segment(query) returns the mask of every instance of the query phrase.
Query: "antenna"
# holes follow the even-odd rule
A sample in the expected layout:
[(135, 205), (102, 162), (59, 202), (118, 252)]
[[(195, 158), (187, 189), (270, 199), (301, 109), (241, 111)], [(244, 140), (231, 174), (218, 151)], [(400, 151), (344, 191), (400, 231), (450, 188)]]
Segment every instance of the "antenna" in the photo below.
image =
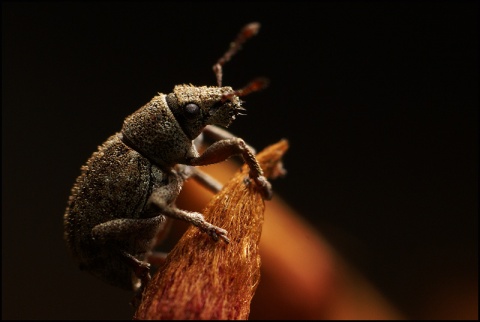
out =
[(234, 96), (239, 96), (239, 97), (248, 95), (249, 94), (263, 89), (267, 87), (270, 81), (266, 78), (261, 77), (255, 79), (242, 88), (228, 93), (223, 94), (221, 101), (224, 102), (230, 99)]
[(222, 66), (231, 59), (232, 56), (241, 48), (242, 44), (246, 42), (248, 39), (257, 34), (260, 28), (260, 23), (256, 22), (252, 22), (243, 27), (238, 35), (234, 41), (230, 43), (230, 47), (229, 48), (213, 67), (213, 70), (216, 76), (218, 86), (221, 87), (222, 85), (222, 76), (223, 78)]

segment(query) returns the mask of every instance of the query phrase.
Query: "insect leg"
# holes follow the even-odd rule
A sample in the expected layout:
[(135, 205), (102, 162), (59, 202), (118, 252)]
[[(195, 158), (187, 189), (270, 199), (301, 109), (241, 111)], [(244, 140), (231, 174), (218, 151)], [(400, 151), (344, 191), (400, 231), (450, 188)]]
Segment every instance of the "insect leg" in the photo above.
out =
[(178, 173), (181, 174), (184, 180), (191, 178), (212, 192), (215, 193), (219, 192), (223, 186), (220, 182), (208, 174), (193, 166), (181, 164), (178, 164), (175, 166)]
[(124, 251), (121, 251), (122, 258), (124, 259), (125, 263), (131, 267), (136, 277), (142, 281), (141, 285), (144, 286), (149, 282), (151, 278), (150, 273), (150, 264), (139, 260), (130, 254)]
[[(202, 132), (205, 137), (214, 141), (218, 141), (228, 139), (236, 138), (237, 137), (228, 131), (220, 127), (213, 125), (207, 125)], [(253, 154), (256, 154), (256, 150), (250, 145), (246, 144)]]
[(260, 188), (265, 199), (271, 199), (272, 195), (271, 185), (263, 175), (263, 172), (253, 153), (243, 140), (239, 138), (231, 138), (218, 141), (210, 146), (198, 157), (188, 160), (188, 164), (195, 166), (207, 165), (221, 162), (236, 154), (242, 156), (244, 160), (250, 168), (249, 176), (253, 179)]
[(129, 240), (134, 237), (134, 242), (130, 251), (135, 252), (143, 252), (148, 248), (159, 229), (165, 225), (166, 218), (160, 215), (155, 217), (134, 219), (128, 218), (123, 218), (111, 220), (95, 226), (92, 230), (92, 237), (96, 242), (107, 246), (114, 245), (122, 245), (121, 241)]
[(164, 200), (161, 194), (153, 192), (148, 201), (149, 204), (154, 207), (163, 215), (172, 218), (185, 221), (192, 224), (197, 227), (202, 231), (206, 233), (213, 239), (217, 242), (220, 237), (227, 243), (229, 243), (229, 239), (227, 237), (227, 231), (223, 229), (211, 224), (204, 219), (203, 215), (197, 212), (191, 212), (179, 209), (165, 204)]
[(191, 177), (193, 179), (212, 192), (215, 193), (219, 192), (222, 189), (223, 185), (218, 181), (214, 178), (208, 174), (194, 167), (192, 167), (191, 172), (192, 170)]

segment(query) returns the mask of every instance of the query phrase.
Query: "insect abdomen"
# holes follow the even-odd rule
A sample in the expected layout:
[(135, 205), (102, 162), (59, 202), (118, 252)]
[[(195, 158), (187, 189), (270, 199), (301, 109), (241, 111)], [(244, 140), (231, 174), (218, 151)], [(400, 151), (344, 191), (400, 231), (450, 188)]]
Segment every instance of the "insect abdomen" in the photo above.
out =
[(77, 179), (72, 191), (64, 218), (65, 232), (65, 238), (74, 255), (82, 262), (87, 262), (95, 257), (96, 247), (95, 243), (92, 239), (91, 230), (97, 225), (117, 218), (137, 218), (145, 206), (151, 184), (150, 171), (151, 165), (149, 161), (123, 143), (117, 134), (112, 136), (94, 153), (83, 167), (80, 175)]

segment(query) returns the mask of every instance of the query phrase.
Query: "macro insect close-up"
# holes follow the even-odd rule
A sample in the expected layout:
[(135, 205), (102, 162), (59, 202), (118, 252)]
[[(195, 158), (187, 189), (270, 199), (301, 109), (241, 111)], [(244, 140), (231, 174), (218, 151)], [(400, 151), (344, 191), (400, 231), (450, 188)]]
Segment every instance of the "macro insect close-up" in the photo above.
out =
[(478, 17), (479, 1), (389, 1), (217, 2), (34, 2), (2, 1), (2, 318), (6, 320), (241, 319), (263, 320), (478, 319)]
[[(171, 94), (158, 94), (152, 100), (125, 119), (121, 131), (110, 136), (87, 161), (73, 187), (64, 218), (64, 235), (67, 245), (81, 268), (115, 286), (136, 291), (143, 289), (150, 279), (150, 263), (161, 263), (165, 255), (152, 251), (159, 241), (157, 237), (167, 229), (167, 218), (179, 219), (192, 224), (208, 235), (215, 241), (229, 242), (227, 231), (206, 221), (201, 213), (185, 211), (176, 207), (175, 202), (184, 182), (190, 178), (196, 180), (214, 192), (218, 192), (221, 186), (217, 181), (195, 167), (221, 162), (233, 156), (241, 156), (250, 169), (249, 178), (245, 178), (245, 184), (256, 184), (265, 200), (272, 197), (271, 185), (264, 176), (251, 148), (245, 142), (219, 127), (228, 127), (233, 120), (245, 111), (239, 98), (266, 86), (266, 79), (257, 78), (239, 91), (222, 85), (222, 67), (246, 40), (257, 33), (260, 26), (257, 22), (244, 27), (225, 53), (213, 67), (217, 80), (217, 86), (176, 85)], [(198, 152), (204, 145), (207, 137), (215, 142), (205, 148), (202, 154)]]

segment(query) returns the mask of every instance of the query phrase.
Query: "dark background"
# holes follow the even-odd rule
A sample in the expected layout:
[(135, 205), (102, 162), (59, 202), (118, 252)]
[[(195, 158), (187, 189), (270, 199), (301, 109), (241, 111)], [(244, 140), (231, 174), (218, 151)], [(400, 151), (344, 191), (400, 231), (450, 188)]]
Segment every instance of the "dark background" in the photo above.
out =
[(450, 288), (454, 296), (477, 295), (478, 270), (478, 2), (391, 2), (197, 2), (155, 3), (2, 3), (2, 319), (62, 319), (131, 318), (130, 294), (109, 286), (78, 270), (68, 255), (62, 239), (62, 218), (69, 192), (81, 166), (100, 143), (121, 127), (122, 119), (147, 102), (158, 92), (170, 92), (175, 84), (216, 85), (211, 68), (243, 25), (254, 20), (262, 23), (262, 29), (224, 69), (224, 83), (238, 89), (259, 74), (272, 80), (269, 89), (245, 98), (249, 116), (239, 118), (230, 129), (259, 150), (285, 136), (292, 145), (284, 160), (289, 176), (274, 182), (274, 190), (330, 240), (334, 246), (407, 316), (429, 317), (423, 308), (432, 296)]

